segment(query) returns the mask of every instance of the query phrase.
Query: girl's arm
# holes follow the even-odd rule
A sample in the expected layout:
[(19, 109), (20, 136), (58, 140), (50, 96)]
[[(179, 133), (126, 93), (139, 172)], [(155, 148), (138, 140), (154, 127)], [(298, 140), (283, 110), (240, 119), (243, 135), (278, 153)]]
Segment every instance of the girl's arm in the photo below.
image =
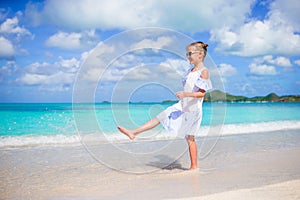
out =
[[(205, 93), (206, 91), (202, 89), (201, 89), (197, 92), (187, 92), (181, 91), (176, 93), (176, 97), (179, 98), (184, 98), (188, 97), (197, 98), (201, 98), (205, 96)], [(206, 69), (202, 71), (201, 76), (204, 79), (209, 79), (209, 74), (208, 69), (207, 71)]]
[(205, 91), (203, 90), (198, 91), (200, 92), (187, 92), (181, 91), (176, 93), (176, 97), (179, 98), (184, 98), (188, 97), (197, 98), (201, 98), (205, 96)]

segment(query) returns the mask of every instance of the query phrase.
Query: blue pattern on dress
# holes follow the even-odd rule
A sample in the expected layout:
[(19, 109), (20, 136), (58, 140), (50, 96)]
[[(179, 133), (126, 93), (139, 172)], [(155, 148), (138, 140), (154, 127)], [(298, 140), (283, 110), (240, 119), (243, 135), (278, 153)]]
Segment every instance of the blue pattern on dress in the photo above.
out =
[(178, 110), (179, 111), (175, 111), (171, 112), (169, 116), (168, 117), (169, 119), (173, 119), (174, 120), (181, 116), (183, 113), (182, 111)]

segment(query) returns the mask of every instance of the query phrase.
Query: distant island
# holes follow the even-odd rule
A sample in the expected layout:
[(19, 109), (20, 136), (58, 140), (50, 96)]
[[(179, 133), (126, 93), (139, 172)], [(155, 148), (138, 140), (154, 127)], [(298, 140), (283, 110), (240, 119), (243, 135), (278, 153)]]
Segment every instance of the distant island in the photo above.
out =
[[(213, 90), (205, 95), (204, 100), (204, 101), (209, 102), (300, 102), (300, 95), (293, 95), (279, 96), (275, 93), (271, 93), (265, 96), (258, 96), (252, 97), (238, 96), (232, 95), (228, 93), (225, 93), (219, 90)], [(169, 103), (176, 102), (178, 101), (166, 100), (168, 101), (163, 101), (163, 103)]]
[[(277, 94), (273, 93), (267, 94), (269, 95), (263, 96), (248, 97), (237, 95), (239, 96), (232, 95), (228, 93), (225, 93), (219, 90), (214, 90), (205, 94), (204, 101), (207, 102), (300, 102), (300, 95), (290, 95), (278, 96)], [(157, 102), (145, 102), (142, 101), (138, 102), (129, 102), (129, 104), (140, 104), (155, 103), (159, 103)], [(164, 103), (169, 104), (178, 102), (178, 100), (166, 100), (160, 103)], [(105, 104), (111, 104), (111, 102), (109, 101), (103, 101), (100, 103)]]
[(205, 95), (204, 101), (211, 102), (257, 102), (300, 102), (300, 95), (292, 95), (278, 96), (277, 94), (273, 93), (271, 93), (265, 96), (246, 97), (244, 96), (236, 96), (226, 93), (223, 92), (219, 90), (215, 90), (210, 92)]

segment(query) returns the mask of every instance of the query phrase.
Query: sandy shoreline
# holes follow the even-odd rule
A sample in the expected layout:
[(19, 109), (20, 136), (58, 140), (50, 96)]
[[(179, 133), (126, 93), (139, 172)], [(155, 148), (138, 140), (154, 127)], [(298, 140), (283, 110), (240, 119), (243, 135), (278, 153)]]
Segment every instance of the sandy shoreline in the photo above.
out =
[[(147, 162), (141, 164), (133, 169), (149, 169), (144, 173), (126, 173), (126, 171), (113, 170), (105, 165), (98, 162), (81, 146), (33, 147), (14, 149), (0, 149), (0, 199), (51, 199), (55, 200), (70, 199), (185, 199), (193, 200), (198, 199), (208, 200), (213, 199), (300, 199), (300, 129), (292, 131), (276, 132), (261, 134), (236, 135), (219, 139), (214, 149), (208, 155), (199, 159), (199, 169), (191, 172), (187, 171), (189, 164), (188, 156), (186, 152), (168, 167), (164, 167), (167, 161), (174, 159), (168, 150), (159, 152), (158, 156), (149, 158), (142, 154)], [(121, 154), (117, 156), (106, 147), (98, 147), (93, 150), (98, 151), (107, 156), (104, 160), (111, 156), (111, 164), (121, 168), (125, 166), (130, 166), (132, 159)], [(148, 142), (121, 144), (128, 149), (144, 148), (153, 149), (167, 141), (152, 143)], [(177, 149), (186, 150), (185, 143), (178, 142), (174, 145)], [(199, 140), (199, 149), (204, 141)]]
[[(199, 197), (183, 198), (179, 199), (182, 200), (199, 200), (197, 199), (206, 200), (216, 200), (220, 199), (225, 200), (238, 200), (242, 199), (244, 200), (263, 199), (265, 200), (270, 199), (274, 200), (279, 199), (285, 200), (290, 199), (299, 199), (300, 195), (298, 191), (300, 187), (300, 179), (296, 180), (288, 181), (270, 185), (268, 185), (256, 188), (244, 189), (237, 190), (218, 193), (216, 194), (207, 195)], [(168, 199), (171, 200), (180, 200), (178, 199)]]

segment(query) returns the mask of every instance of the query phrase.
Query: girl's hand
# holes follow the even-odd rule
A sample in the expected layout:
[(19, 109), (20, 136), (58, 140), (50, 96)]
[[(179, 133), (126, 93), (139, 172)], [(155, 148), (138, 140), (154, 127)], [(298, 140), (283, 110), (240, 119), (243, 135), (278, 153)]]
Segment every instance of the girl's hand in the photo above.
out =
[(185, 93), (182, 91), (180, 91), (176, 93), (176, 97), (180, 99), (185, 97)]

